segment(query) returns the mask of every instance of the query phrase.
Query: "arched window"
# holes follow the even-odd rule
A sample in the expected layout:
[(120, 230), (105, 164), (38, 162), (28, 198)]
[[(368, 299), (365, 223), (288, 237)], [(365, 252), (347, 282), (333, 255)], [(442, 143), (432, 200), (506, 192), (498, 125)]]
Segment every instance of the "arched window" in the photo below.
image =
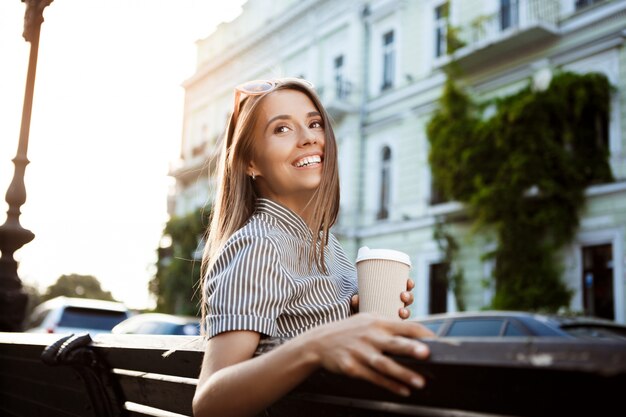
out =
[(389, 214), (391, 178), (391, 165), (392, 157), (391, 150), (387, 145), (382, 149), (381, 156), (381, 174), (380, 191), (379, 210), (377, 214), (377, 219), (384, 219), (388, 218)]

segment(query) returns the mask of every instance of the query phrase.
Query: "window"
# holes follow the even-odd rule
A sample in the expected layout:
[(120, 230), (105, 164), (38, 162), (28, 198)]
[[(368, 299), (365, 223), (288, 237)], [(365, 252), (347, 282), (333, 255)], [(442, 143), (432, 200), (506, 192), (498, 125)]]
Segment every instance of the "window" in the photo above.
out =
[(432, 321), (422, 322), (421, 324), (425, 327), (432, 331), (433, 333), (437, 334), (443, 323), (443, 320), (434, 320)]
[(527, 336), (527, 335), (519, 326), (514, 323), (510, 321), (508, 321), (506, 326), (504, 334), (504, 336)]
[(429, 200), (430, 205), (435, 205), (443, 203), (449, 201), (445, 196), (444, 192), (435, 184), (434, 180), (431, 179), (430, 198), (430, 202)]
[(615, 320), (613, 275), (613, 265), (612, 244), (601, 244), (603, 245), (586, 246), (582, 248), (583, 270), (582, 282), (583, 294), (583, 302), (584, 310), (586, 315), (604, 318), (611, 320)]
[(517, 27), (519, 24), (519, 0), (500, 0), (500, 25), (501, 31), (512, 27)]
[(575, 7), (575, 8), (577, 11), (588, 6), (589, 6), (606, 0), (576, 0)]
[(449, 265), (446, 263), (436, 263), (429, 266), (429, 314), (443, 313), (447, 312), (448, 277)]
[(116, 325), (128, 317), (126, 313), (122, 311), (101, 310), (93, 308), (71, 307), (66, 307), (57, 326), (65, 327), (88, 328), (103, 330), (110, 330)]
[(379, 210), (377, 216), (379, 220), (388, 218), (389, 214), (390, 195), (391, 167), (391, 149), (387, 146), (385, 146), (382, 151), (381, 158), (381, 176), (380, 191)]
[(347, 96), (348, 92), (343, 78), (344, 64), (344, 55), (340, 55), (334, 58), (334, 67), (335, 89), (335, 96), (339, 99), (343, 99)]
[(453, 322), (446, 336), (459, 337), (473, 337), (471, 336), (479, 337), (500, 336), (502, 327), (504, 323), (504, 319), (480, 319), (474, 320), (462, 319)]
[(447, 2), (435, 8), (435, 57), (441, 57), (447, 53), (447, 30), (449, 14), (449, 4)]
[(394, 30), (387, 32), (383, 35), (383, 71), (382, 90), (390, 89), (393, 85), (394, 79), (395, 65), (395, 61)]

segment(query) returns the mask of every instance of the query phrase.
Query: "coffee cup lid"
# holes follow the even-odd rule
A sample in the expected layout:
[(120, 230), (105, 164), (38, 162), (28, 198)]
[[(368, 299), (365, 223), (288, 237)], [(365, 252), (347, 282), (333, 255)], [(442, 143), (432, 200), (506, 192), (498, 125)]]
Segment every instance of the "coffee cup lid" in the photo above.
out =
[(403, 263), (411, 267), (411, 263), (410, 258), (407, 254), (399, 251), (388, 249), (371, 249), (365, 246), (359, 249), (358, 252), (356, 262), (357, 263), (361, 261), (373, 259), (380, 259), (391, 260)]

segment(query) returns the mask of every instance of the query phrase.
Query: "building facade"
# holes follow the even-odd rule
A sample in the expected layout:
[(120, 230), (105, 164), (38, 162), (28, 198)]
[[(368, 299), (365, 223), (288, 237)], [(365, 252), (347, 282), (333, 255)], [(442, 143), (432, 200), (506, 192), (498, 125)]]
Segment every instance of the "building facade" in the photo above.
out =
[[(198, 42), (198, 64), (196, 73), (183, 84), (186, 91), (181, 159), (172, 165), (171, 175), (176, 178), (176, 189), (171, 199), (171, 213), (180, 215), (210, 202), (212, 186), (208, 173), (214, 161), (216, 146), (232, 106), (234, 86), (246, 80), (283, 77), (302, 77), (312, 81), (333, 118), (339, 149), (341, 188), (341, 212), (334, 230), (353, 259), (359, 246), (393, 248), (410, 254), (413, 264), (412, 276), (416, 280), (414, 315), (457, 310), (457, 301), (449, 287), (436, 277), (445, 273), (444, 255), (432, 235), (438, 218), (463, 214), (464, 207), (456, 202), (439, 202), (433, 190), (428, 159), (428, 141), (425, 128), (435, 109), (446, 78), (444, 70), (453, 59), (463, 68), (464, 82), (475, 98), (486, 99), (510, 94), (533, 82), (548, 82), (554, 71), (601, 72), (607, 76), (613, 86), (608, 134), (609, 159), (615, 182), (588, 187), (586, 206), (576, 238), (562, 253), (564, 282), (574, 291), (570, 309), (626, 322), (626, 94), (626, 50), (626, 0), (248, 0), (241, 15), (232, 22), (221, 24), (213, 34)], [(494, 246), (489, 237), (470, 232), (471, 224), (460, 222), (453, 227), (462, 235), (458, 260), (464, 271), (465, 287), (462, 297), (467, 309), (474, 310), (488, 306), (493, 295), (492, 264), (482, 258)], [(450, 53), (451, 30), (462, 46)], [(597, 309), (598, 302), (611, 304), (610, 314)]]

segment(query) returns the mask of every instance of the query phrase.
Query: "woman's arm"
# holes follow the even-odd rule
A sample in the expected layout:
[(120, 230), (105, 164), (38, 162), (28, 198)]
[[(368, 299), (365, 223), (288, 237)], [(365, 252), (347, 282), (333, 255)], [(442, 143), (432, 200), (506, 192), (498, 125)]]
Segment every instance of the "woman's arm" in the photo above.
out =
[(389, 358), (382, 353), (398, 354), (423, 359), (428, 356), (428, 347), (413, 338), (433, 336), (431, 332), (417, 323), (383, 319), (364, 314), (358, 314), (348, 319), (317, 327), (263, 355), (252, 359), (260, 338), (257, 332), (239, 331), (223, 333), (212, 338), (208, 342), (193, 403), (194, 416), (253, 416), (281, 398), (320, 367), (353, 377), (368, 380), (401, 395), (409, 395), (408, 385), (420, 389), (424, 384), (424, 378)]

